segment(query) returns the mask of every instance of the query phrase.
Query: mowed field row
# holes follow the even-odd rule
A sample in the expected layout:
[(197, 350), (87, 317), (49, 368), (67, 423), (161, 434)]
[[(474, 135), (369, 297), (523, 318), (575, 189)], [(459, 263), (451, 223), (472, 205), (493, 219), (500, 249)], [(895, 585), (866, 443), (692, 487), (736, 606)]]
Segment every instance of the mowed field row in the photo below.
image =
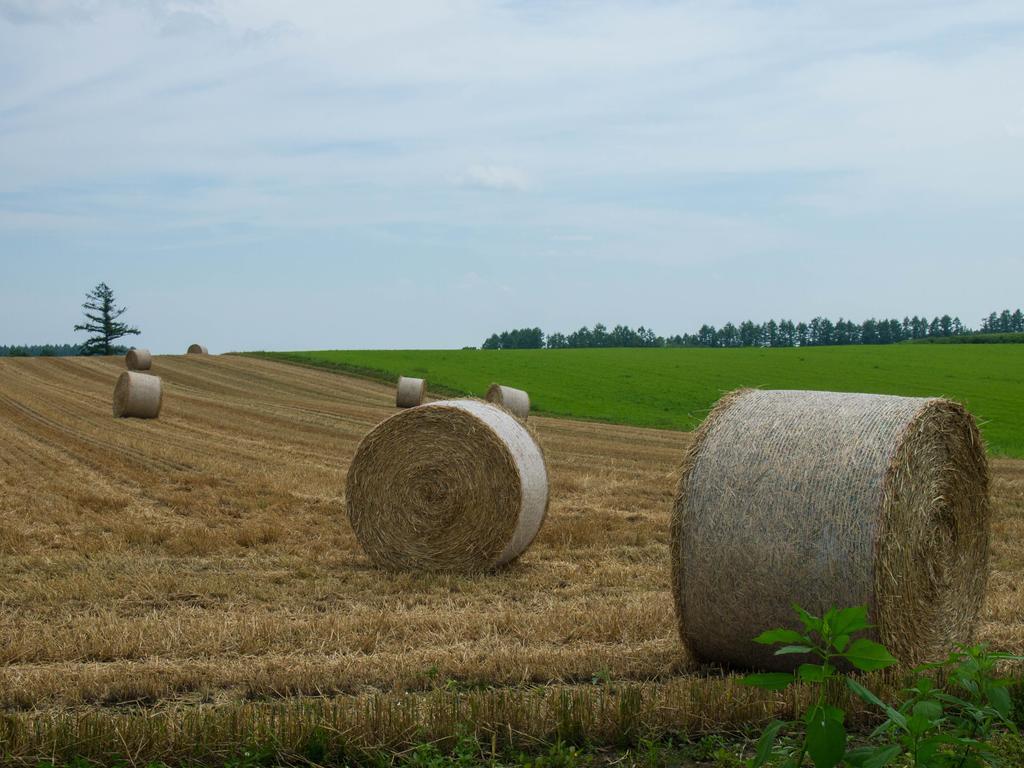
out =
[[(369, 694), (375, 691), (429, 690), (449, 684), (499, 686), (600, 681), (664, 681), (699, 671), (677, 640), (669, 585), (668, 518), (686, 433), (544, 418), (533, 418), (551, 470), (551, 508), (534, 546), (510, 568), (485, 576), (389, 574), (374, 569), (358, 548), (344, 512), (344, 476), (359, 440), (373, 425), (395, 412), (391, 386), (248, 357), (157, 357), (152, 372), (163, 377), (166, 397), (159, 421), (115, 420), (110, 412), (112, 387), (123, 366), (120, 359), (0, 359), (0, 706), (11, 709), (135, 703), (235, 701), (306, 694)], [(1024, 461), (993, 462), (996, 517), (993, 570), (980, 636), (1002, 649), (1024, 652)]]

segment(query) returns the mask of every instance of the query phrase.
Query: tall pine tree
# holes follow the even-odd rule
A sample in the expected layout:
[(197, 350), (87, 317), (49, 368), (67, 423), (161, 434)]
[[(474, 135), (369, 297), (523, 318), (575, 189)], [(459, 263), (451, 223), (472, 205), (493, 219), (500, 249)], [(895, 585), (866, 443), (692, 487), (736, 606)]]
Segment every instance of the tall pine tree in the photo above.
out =
[(113, 345), (115, 341), (126, 336), (140, 334), (139, 330), (118, 320), (126, 312), (126, 308), (116, 306), (113, 290), (102, 282), (86, 295), (86, 302), (82, 305), (87, 322), (73, 326), (75, 331), (84, 331), (93, 334), (82, 346), (81, 355), (111, 355), (122, 351)]

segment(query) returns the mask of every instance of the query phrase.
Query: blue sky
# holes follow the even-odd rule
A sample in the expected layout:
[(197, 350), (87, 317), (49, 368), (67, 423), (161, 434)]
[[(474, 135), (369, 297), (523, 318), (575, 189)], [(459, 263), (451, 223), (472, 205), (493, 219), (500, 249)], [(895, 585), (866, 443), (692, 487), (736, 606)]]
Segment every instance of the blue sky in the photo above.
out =
[(137, 343), (168, 353), (200, 340), (214, 351), (247, 349), (448, 347), (477, 344), (494, 330), (527, 325), (565, 331), (598, 321), (650, 326), (666, 335), (728, 320), (954, 313), (972, 325), (989, 310), (1024, 305), (1024, 89), (1024, 4), (1018, 2), (540, 2), (336, 2), (332, 0), (0, 0), (0, 344), (71, 340), (83, 293), (101, 279), (112, 285), (144, 334)]

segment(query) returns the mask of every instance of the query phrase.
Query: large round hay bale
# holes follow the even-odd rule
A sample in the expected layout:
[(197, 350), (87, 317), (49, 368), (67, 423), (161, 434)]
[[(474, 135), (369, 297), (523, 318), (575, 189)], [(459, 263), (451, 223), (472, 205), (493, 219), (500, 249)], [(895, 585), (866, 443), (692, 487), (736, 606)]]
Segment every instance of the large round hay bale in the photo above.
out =
[(408, 408), (417, 406), (423, 403), (426, 392), (426, 382), (424, 379), (399, 376), (396, 392), (396, 407), (403, 408)]
[(541, 527), (548, 506), (548, 477), (542, 449), (526, 427), (503, 409), (478, 400), (450, 400), (431, 403), (396, 414), (373, 429), (359, 445), (347, 476), (347, 510), (355, 535), (372, 562), (391, 570), (479, 572), (509, 563), (525, 551)]
[(530, 409), (530, 401), (528, 393), (522, 390), (494, 383), (491, 385), (486, 394), (486, 400), (505, 408), (511, 412), (517, 417), (524, 420), (528, 418)]
[(118, 377), (113, 396), (113, 416), (118, 417), (157, 418), (162, 404), (162, 387), (160, 377), (132, 371), (125, 371)]
[(208, 351), (206, 347), (202, 345), (198, 344), (191, 344), (187, 350), (187, 354), (192, 354), (207, 355)]
[(150, 370), (152, 363), (152, 355), (148, 349), (130, 349), (126, 355), (126, 366), (129, 370), (140, 371)]
[(675, 601), (682, 640), (696, 658), (737, 666), (787, 670), (808, 659), (798, 655), (774, 656), (772, 650), (751, 641), (766, 628), (795, 627), (793, 604), (820, 615), (831, 607), (869, 606), (874, 638), (907, 664), (941, 657), (953, 644), (970, 639), (984, 594), (988, 570), (990, 515), (985, 448), (973, 419), (961, 405), (947, 400), (823, 392), (739, 390), (721, 399), (700, 428), (685, 457), (672, 518), (671, 553)]

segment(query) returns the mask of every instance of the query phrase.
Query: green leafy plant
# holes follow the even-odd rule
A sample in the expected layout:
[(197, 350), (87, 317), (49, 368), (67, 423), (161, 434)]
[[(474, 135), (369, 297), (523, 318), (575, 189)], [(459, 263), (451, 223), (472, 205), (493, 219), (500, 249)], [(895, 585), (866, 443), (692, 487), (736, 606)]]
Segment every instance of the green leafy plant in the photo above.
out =
[[(753, 768), (758, 768), (774, 757), (783, 757), (782, 766), (795, 768), (804, 764), (807, 756), (817, 768), (834, 768), (842, 763), (847, 754), (846, 712), (830, 701), (829, 691), (852, 680), (842, 669), (851, 667), (863, 671), (874, 671), (886, 668), (898, 662), (884, 646), (867, 638), (854, 636), (871, 628), (867, 618), (867, 608), (863, 606), (830, 610), (821, 617), (814, 616), (798, 606), (794, 607), (804, 631), (780, 628), (766, 631), (754, 639), (762, 645), (778, 645), (775, 656), (802, 655), (812, 660), (800, 664), (794, 672), (775, 672), (749, 675), (743, 680), (746, 684), (772, 690), (782, 690), (798, 682), (814, 686), (817, 690), (816, 700), (799, 722), (789, 723), (776, 720), (769, 724), (758, 743), (754, 758), (748, 763)], [(801, 731), (793, 747), (780, 754), (776, 744), (782, 730)]]
[[(911, 685), (903, 691), (902, 701), (891, 706), (845, 670), (876, 671), (896, 664), (896, 660), (882, 644), (856, 635), (870, 629), (866, 606), (831, 610), (820, 618), (794, 606), (804, 630), (776, 629), (764, 632), (754, 641), (767, 645), (778, 645), (775, 655), (803, 654), (813, 661), (798, 665), (795, 671), (747, 675), (745, 684), (778, 691), (800, 682), (818, 688), (815, 700), (800, 720), (792, 722), (774, 721), (766, 727), (747, 766), (758, 768), (770, 762), (783, 768), (800, 768), (808, 757), (816, 768), (832, 768), (842, 765), (854, 768), (884, 768), (890, 764), (919, 768), (993, 768), (1003, 764), (991, 745), (997, 736), (1008, 732), (1018, 737), (1010, 688), (1014, 681), (997, 675), (999, 663), (1024, 660), (1009, 654), (990, 652), (985, 645), (961, 646), (941, 661), (916, 667)], [(849, 749), (845, 712), (828, 694), (843, 687), (881, 711), (886, 718), (862, 745)], [(790, 734), (789, 744), (779, 744), (782, 733)]]
[(901, 754), (908, 756), (911, 765), (929, 768), (979, 768), (1005, 764), (991, 747), (997, 734), (1008, 732), (1018, 736), (1018, 729), (1012, 718), (1013, 704), (1010, 692), (1011, 680), (997, 675), (997, 667), (1001, 662), (1022, 660), (1010, 654), (990, 652), (985, 645), (959, 646), (941, 662), (922, 665), (915, 670), (915, 681), (904, 692), (904, 701), (896, 707), (887, 705), (865, 687), (852, 680), (848, 683), (855, 694), (883, 710), (887, 719), (872, 734), (873, 739), (886, 739), (888, 743), (853, 751), (848, 757), (849, 764), (860, 768), (882, 768)]
[(523, 760), (519, 761), (524, 768), (576, 768), (589, 762), (589, 758), (578, 751), (576, 746), (567, 744), (559, 740), (549, 746), (546, 754)]
[(473, 768), (489, 764), (483, 753), (483, 748), (476, 738), (465, 732), (460, 732), (450, 750), (443, 751), (434, 743), (422, 743), (408, 754), (399, 764), (410, 768)]

